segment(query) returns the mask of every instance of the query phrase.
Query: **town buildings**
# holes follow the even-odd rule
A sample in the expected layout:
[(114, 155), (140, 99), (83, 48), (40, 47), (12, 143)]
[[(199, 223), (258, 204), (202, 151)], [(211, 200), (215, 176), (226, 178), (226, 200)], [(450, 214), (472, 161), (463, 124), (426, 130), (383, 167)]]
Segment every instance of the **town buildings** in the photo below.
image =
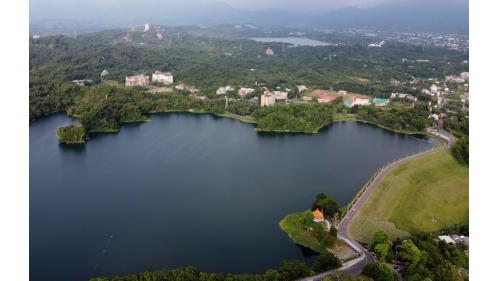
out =
[(146, 32), (150, 30), (150, 26), (147, 22), (144, 26), (144, 32)]
[(155, 82), (164, 84), (165, 85), (169, 85), (173, 83), (174, 82), (173, 77), (173, 75), (169, 72), (165, 72), (155, 71), (152, 75), (152, 82), (155, 83)]
[(127, 76), (125, 79), (125, 85), (128, 86), (145, 86), (149, 84), (150, 83), (150, 79), (149, 76), (141, 74), (139, 75), (131, 76)]
[(267, 92), (263, 94), (262, 94), (260, 98), (261, 98), (261, 107), (270, 106), (274, 105), (275, 103), (275, 95), (271, 92)]
[(265, 53), (266, 55), (270, 55), (270, 56), (274, 55), (274, 53), (272, 49), (273, 48), (267, 48)]

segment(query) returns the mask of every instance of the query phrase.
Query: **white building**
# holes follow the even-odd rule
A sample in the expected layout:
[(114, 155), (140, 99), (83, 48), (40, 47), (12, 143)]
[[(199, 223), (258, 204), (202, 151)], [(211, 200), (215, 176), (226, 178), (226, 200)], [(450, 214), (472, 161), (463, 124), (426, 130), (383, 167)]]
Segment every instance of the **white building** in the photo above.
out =
[(163, 39), (163, 35), (159, 32), (158, 33), (157, 31), (156, 36), (158, 40), (162, 40)]
[(454, 244), (456, 243), (450, 236), (446, 235), (442, 235), (438, 236), (438, 239), (445, 242), (445, 243), (450, 244)]
[(406, 99), (410, 101), (415, 102), (419, 99), (418, 98), (411, 95), (407, 95), (406, 98)]
[(427, 117), (430, 119), (432, 118), (436, 121), (440, 120), (439, 119), (439, 115), (437, 114), (431, 114)]
[(255, 90), (251, 88), (240, 88), (238, 91), (238, 95), (243, 96), (245, 96), (254, 92)]
[(343, 95), (343, 96), (347, 95), (347, 91), (343, 90), (339, 90), (338, 93), (339, 95)]
[(353, 100), (352, 105), (369, 105), (371, 103), (370, 100), (370, 99), (361, 98), (357, 97), (356, 96)]
[(430, 91), (433, 93), (437, 93), (438, 91), (438, 86), (434, 84), (430, 86)]
[(275, 97), (273, 93), (271, 92), (267, 92), (263, 94), (262, 94), (260, 98), (261, 98), (261, 107), (270, 106), (274, 105), (275, 103)]
[(228, 91), (232, 91), (235, 89), (232, 86), (228, 85), (224, 87), (219, 87), (216, 92), (217, 95), (223, 95), (227, 93)]
[(380, 43), (374, 43), (368, 44), (368, 47), (376, 47), (381, 48), (385, 43), (385, 41), (381, 41)]
[(276, 100), (287, 100), (288, 92), (284, 91), (275, 91), (273, 92)]
[(297, 88), (299, 93), (306, 91), (307, 91), (308, 88), (304, 85), (298, 85)]
[(169, 72), (165, 72), (155, 71), (152, 75), (152, 82), (163, 83), (161, 84), (167, 85), (171, 85), (174, 81), (173, 75)]
[(142, 74), (139, 75), (131, 76), (127, 76), (125, 79), (125, 85), (128, 86), (145, 86), (149, 84), (150, 82), (150, 77)]
[(144, 32), (146, 32), (150, 30), (150, 26), (147, 22), (144, 26)]
[(273, 48), (267, 48), (265, 53), (266, 55), (270, 55), (270, 56), (274, 55), (274, 53), (272, 49)]

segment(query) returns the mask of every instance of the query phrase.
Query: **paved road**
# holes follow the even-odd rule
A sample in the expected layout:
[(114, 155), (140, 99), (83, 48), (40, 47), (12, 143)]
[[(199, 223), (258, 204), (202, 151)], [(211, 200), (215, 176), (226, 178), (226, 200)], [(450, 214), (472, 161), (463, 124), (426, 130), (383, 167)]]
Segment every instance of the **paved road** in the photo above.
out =
[[(354, 217), (386, 175), (402, 164), (422, 156), (434, 153), (441, 150), (448, 148), (454, 143), (454, 137), (446, 131), (442, 130), (438, 132), (428, 132), (448, 141), (447, 146), (439, 146), (401, 159), (391, 163), (382, 168), (375, 176), (358, 199), (348, 211), (338, 225), (338, 237), (343, 240), (353, 248), (359, 255), (357, 258), (343, 264), (341, 268), (337, 269), (349, 275), (359, 275), (366, 264), (370, 262), (375, 262), (376, 258), (366, 249), (353, 239), (349, 238), (348, 227)], [(300, 279), (300, 281), (319, 281), (332, 274), (332, 271), (328, 271), (306, 278)]]

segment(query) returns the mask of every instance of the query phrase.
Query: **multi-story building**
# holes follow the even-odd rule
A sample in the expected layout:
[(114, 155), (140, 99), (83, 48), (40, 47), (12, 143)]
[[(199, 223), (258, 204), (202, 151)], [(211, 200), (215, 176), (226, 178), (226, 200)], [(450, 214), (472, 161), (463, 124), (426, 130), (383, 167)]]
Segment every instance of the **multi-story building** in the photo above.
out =
[(275, 97), (273, 93), (271, 92), (267, 92), (261, 95), (261, 107), (270, 106), (274, 105), (275, 103)]
[(155, 82), (161, 83), (165, 85), (169, 85), (173, 83), (174, 81), (173, 75), (169, 72), (165, 72), (155, 71), (152, 75), (152, 80), (153, 84)]
[(149, 76), (141, 74), (139, 75), (131, 76), (127, 76), (125, 79), (125, 85), (128, 86), (144, 86), (149, 84), (150, 82)]

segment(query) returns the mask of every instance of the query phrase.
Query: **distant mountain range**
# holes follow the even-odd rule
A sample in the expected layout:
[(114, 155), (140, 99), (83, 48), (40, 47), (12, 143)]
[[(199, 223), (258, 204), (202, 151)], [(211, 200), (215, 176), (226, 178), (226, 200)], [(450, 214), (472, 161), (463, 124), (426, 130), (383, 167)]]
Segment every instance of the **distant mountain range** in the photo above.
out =
[(148, 4), (147, 0), (142, 3), (122, 5), (108, 3), (98, 4), (86, 1), (78, 4), (67, 4), (61, 3), (56, 6), (32, 4), (30, 8), (30, 21), (31, 25), (50, 24), (59, 24), (70, 21), (75, 26), (87, 26), (95, 28), (121, 27), (142, 24), (146, 22), (155, 24), (182, 25), (190, 24), (211, 25), (233, 23), (254, 23), (261, 26), (318, 27), (347, 28), (346, 27), (388, 29), (403, 31), (419, 31), (450, 32), (467, 34), (469, 22), (468, 11), (468, 1), (461, 0), (457, 1), (432, 1), (428, 0), (420, 1), (407, 1), (400, 3), (381, 4), (370, 8), (344, 8), (322, 14), (312, 15), (275, 10), (257, 11), (251, 11), (236, 9), (224, 3), (218, 2), (206, 2), (188, 1), (181, 4)]

